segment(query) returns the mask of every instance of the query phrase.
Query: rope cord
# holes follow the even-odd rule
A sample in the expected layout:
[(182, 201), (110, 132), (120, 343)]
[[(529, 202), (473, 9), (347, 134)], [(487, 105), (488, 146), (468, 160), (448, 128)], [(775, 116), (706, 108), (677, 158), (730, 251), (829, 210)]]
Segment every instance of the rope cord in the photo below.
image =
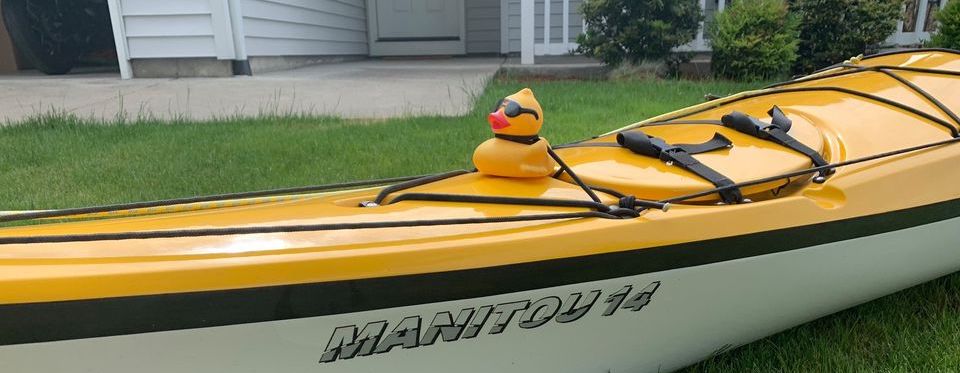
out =
[[(725, 191), (817, 172), (834, 171), (838, 167), (952, 143), (960, 137), (960, 132), (957, 127), (941, 119), (898, 102), (874, 95), (841, 87), (827, 87), (790, 87), (739, 97), (714, 107), (709, 107), (696, 111), (685, 113), (679, 116), (642, 125), (645, 126), (688, 124), (722, 125), (721, 121), (705, 119), (699, 120), (686, 120), (681, 118), (749, 98), (780, 93), (818, 91), (835, 91), (865, 98), (896, 107), (922, 117), (948, 129), (953, 139), (892, 151), (848, 161), (829, 164), (798, 171), (725, 186), (659, 201), (666, 203), (676, 203)], [(960, 126), (960, 118), (940, 101), (918, 86), (896, 74), (892, 70), (959, 76), (960, 72), (946, 70), (885, 65), (875, 66), (862, 66), (846, 64), (840, 64), (832, 67), (847, 67), (851, 69), (834, 74), (815, 76), (770, 85), (766, 88), (777, 88), (789, 85), (868, 71), (877, 71), (889, 76), (926, 99)], [(557, 146), (558, 149), (574, 147), (613, 147), (614, 143), (589, 143), (585, 140)], [(945, 50), (954, 53), (958, 51)]]
[[(670, 209), (668, 204), (638, 199), (634, 196), (627, 196), (611, 189), (604, 189), (607, 193), (620, 199), (616, 206), (606, 206), (595, 192), (593, 187), (588, 185), (565, 163), (561, 157), (548, 147), (547, 152), (558, 163), (560, 170), (552, 176), (557, 178), (565, 172), (570, 175), (574, 182), (590, 197), (592, 201), (554, 199), (544, 198), (525, 198), (498, 196), (486, 196), (436, 193), (409, 193), (401, 194), (391, 200), (387, 204), (411, 200), (445, 202), (476, 203), (545, 206), (562, 207), (581, 207), (622, 217), (639, 217), (639, 209), (654, 208), (664, 210)], [(384, 189), (374, 202), (362, 202), (361, 206), (371, 207), (380, 205), (389, 193), (410, 188), (460, 174), (455, 172), (411, 181)]]
[[(680, 120), (683, 118), (706, 111), (725, 106), (745, 99), (778, 93), (778, 91), (765, 91), (747, 94), (743, 93), (730, 98), (717, 99), (723, 101), (701, 107), (694, 110), (684, 110), (671, 116), (668, 114), (662, 115), (663, 119), (648, 123), (641, 122), (621, 128), (617, 132), (644, 126), (671, 124), (709, 124), (710, 120)], [(768, 89), (813, 80), (823, 79), (858, 72), (856, 71), (844, 71), (834, 74), (817, 76), (818, 73), (839, 67), (844, 63), (838, 63), (816, 71), (802, 78), (771, 84), (762, 89)], [(960, 51), (943, 48), (918, 48), (916, 49), (894, 51), (879, 53), (863, 57), (861, 61), (874, 58), (904, 53), (925, 52), (943, 52), (955, 54), (960, 54)], [(877, 67), (916, 72), (960, 76), (960, 71), (954, 71), (939, 69), (921, 68), (902, 66), (883, 65)], [(568, 145), (581, 143), (596, 139), (602, 136), (593, 136), (557, 146), (555, 148), (567, 147)]]
[(409, 200), (443, 202), (477, 203), (561, 207), (574, 207), (589, 208), (593, 210), (619, 216), (639, 216), (637, 209), (645, 209), (652, 208), (666, 211), (670, 208), (669, 203), (663, 203), (641, 199), (623, 194), (612, 189), (588, 186), (592, 189), (609, 194), (619, 199), (618, 205), (608, 206), (601, 202), (580, 200), (492, 196), (427, 193), (404, 193), (391, 200), (388, 204)]
[[(8, 244), (53, 243), (162, 238), (213, 236), (247, 234), (323, 231), (334, 230), (454, 225), (466, 224), (590, 218), (621, 219), (625, 217), (597, 211), (515, 216), (427, 220), (372, 222), (251, 227), (200, 229), (131, 232), (67, 235), (8, 237), (0, 237), (0, 245)], [(680, 202), (716, 193), (726, 189), (741, 188), (773, 181), (893, 156), (949, 144), (960, 142), (960, 138), (952, 138), (940, 141), (831, 164), (711, 189), (660, 201), (665, 204)]]
[(389, 228), (423, 226), (437, 226), (471, 224), (573, 219), (588, 218), (621, 219), (622, 217), (601, 212), (591, 211), (580, 212), (494, 217), (399, 221), (344, 223), (247, 227), (173, 230), (132, 232), (34, 236), (10, 237), (0, 237), (0, 245), (13, 244), (55, 243), (166, 238), (195, 237), (253, 234), (304, 232), (356, 229)]
[[(892, 78), (921, 96), (927, 101), (935, 106), (943, 113), (952, 119), (954, 123), (960, 126), (960, 117), (947, 107), (940, 101), (931, 95), (927, 91), (892, 71), (896, 70), (947, 75), (956, 76), (960, 76), (960, 72), (936, 69), (920, 68), (888, 65), (864, 66), (843, 63), (834, 67), (840, 67), (849, 69), (835, 74), (831, 74), (818, 76), (814, 76), (776, 84), (769, 86), (766, 88), (779, 87), (787, 85), (824, 79), (839, 76), (865, 72), (880, 72)], [(951, 133), (953, 137), (960, 137), (960, 134), (955, 127), (951, 126)]]
[(763, 88), (768, 89), (781, 87), (789, 85), (814, 81), (853, 74), (864, 72), (874, 71), (878, 69), (896, 70), (912, 72), (925, 73), (939, 75), (960, 76), (960, 72), (940, 69), (911, 67), (907, 66), (883, 65), (866, 66), (846, 64), (836, 64), (831, 69), (844, 67), (848, 69), (829, 74), (805, 76), (805, 77), (787, 81), (775, 83), (769, 85)]
[(386, 198), (391, 194), (395, 192), (408, 189), (465, 174), (469, 172), (462, 170), (456, 170), (439, 174), (429, 175), (407, 181), (384, 188), (375, 198), (373, 202), (374, 205), (381, 205)]
[[(952, 139), (935, 142), (749, 181), (722, 186), (657, 202), (640, 200), (612, 190), (587, 186), (553, 150), (548, 148), (548, 153), (561, 165), (559, 175), (565, 172), (594, 200), (588, 201), (416, 193), (409, 193), (398, 196), (390, 203), (408, 200), (467, 202), (590, 208), (598, 211), (499, 217), (324, 224), (174, 230), (68, 235), (13, 237), (0, 237), (0, 244), (70, 242), (248, 234), (424, 226), (589, 218), (619, 219), (639, 216), (636, 208), (659, 208), (666, 211), (670, 204), (726, 191), (817, 172), (953, 143), (960, 141), (960, 131), (950, 123), (896, 101), (846, 88), (832, 87), (791, 87), (744, 95), (720, 104), (655, 122), (647, 125), (684, 124), (717, 124), (709, 120), (681, 120), (681, 118), (749, 98), (780, 93), (820, 91), (834, 91), (861, 97), (899, 108), (929, 120), (950, 130)], [(440, 174), (372, 180), (332, 184), (152, 201), (23, 213), (0, 216), (0, 222), (5, 222), (127, 210), (143, 208), (317, 191), (401, 182), (381, 190), (373, 203), (380, 204), (392, 193), (468, 173), (459, 170)], [(834, 74), (803, 78), (767, 86), (773, 88), (866, 71), (878, 71), (890, 76), (927, 99), (960, 126), (960, 118), (921, 88), (892, 72), (896, 70), (960, 76), (960, 72), (932, 69), (892, 66), (861, 66), (840, 64), (829, 68), (848, 67), (851, 69)], [(595, 193), (595, 189), (620, 198), (620, 209), (604, 205)], [(577, 142), (556, 148), (576, 146)]]
[[(745, 95), (724, 103), (721, 106), (740, 101), (746, 99), (782, 93), (832, 91), (857, 96), (898, 108), (921, 117), (947, 129), (953, 137), (960, 136), (960, 132), (957, 127), (944, 120), (896, 101), (891, 100), (878, 96), (846, 88), (830, 86), (823, 87), (792, 87), (760, 92), (753, 94)], [(676, 120), (687, 116), (714, 109), (720, 106), (701, 109), (697, 111), (686, 113), (678, 117), (666, 119), (649, 124), (651, 125), (692, 124), (715, 124), (710, 120), (685, 120), (682, 122)]]
[[(946, 48), (928, 47), (930, 48), (921, 48), (897, 50), (877, 53), (865, 56), (859, 59), (862, 61), (882, 57), (893, 55), (908, 53), (927, 52), (942, 52), (954, 54), (960, 54), (960, 51)], [(814, 71), (807, 75), (814, 75), (840, 66), (844, 63), (837, 63)]]
[(488, 203), (497, 204), (520, 205), (564, 207), (578, 207), (587, 208), (603, 212), (609, 212), (610, 207), (602, 203), (583, 200), (575, 200), (534, 198), (470, 195), (447, 194), (431, 193), (406, 193), (397, 196), (387, 204), (391, 204), (403, 201), (413, 201), (455, 202), (474, 203)]
[(256, 191), (181, 198), (107, 205), (30, 212), (24, 213), (17, 213), (0, 216), (0, 222), (9, 222), (47, 218), (53, 218), (95, 213), (114, 212), (134, 209), (178, 205), (192, 203), (219, 201), (235, 199), (259, 197), (275, 195), (324, 191), (354, 187), (371, 186), (418, 179), (425, 176), (412, 176), (359, 181), (320, 185), (275, 189)]
[(948, 139), (916, 146), (896, 150), (829, 164), (777, 175), (710, 189), (698, 192), (662, 200), (659, 202), (666, 203), (676, 203), (713, 194), (727, 189), (740, 188), (767, 183), (774, 181), (833, 169), (841, 167), (894, 156), (902, 154), (926, 149), (960, 142), (960, 138), (951, 138)]
[(557, 162), (560, 167), (561, 171), (566, 172), (576, 184), (582, 188), (586, 193), (594, 202), (601, 203), (600, 198), (594, 193), (592, 189), (583, 182), (579, 177), (554, 151), (554, 150), (549, 147), (547, 149), (548, 154)]
[(722, 120), (714, 120), (704, 119), (702, 120), (676, 120), (667, 122), (663, 122), (659, 121), (650, 123), (644, 126), (651, 126), (673, 124), (713, 124), (723, 126)]
[[(618, 143), (614, 142), (578, 142), (576, 143), (572, 143), (559, 145), (552, 147), (555, 149), (561, 149), (583, 147), (606, 147), (626, 149)], [(558, 176), (564, 172), (561, 170), (556, 176)]]
[[(866, 93), (845, 88), (828, 86), (829, 87), (795, 87), (772, 90), (743, 95), (724, 102), (716, 106), (705, 107), (676, 116), (623, 129), (620, 131), (626, 131), (636, 128), (670, 125), (704, 124), (709, 125), (723, 125), (719, 120), (703, 119), (681, 119), (692, 115), (715, 109), (747, 99), (782, 93), (819, 91), (834, 91), (853, 95), (899, 108), (929, 120), (947, 129), (953, 137), (960, 136), (960, 131), (950, 123), (924, 112), (892, 100)], [(614, 147), (614, 143), (594, 143), (588, 142), (600, 137), (593, 137), (555, 146), (554, 149), (561, 149), (579, 147)], [(783, 82), (784, 85), (795, 83), (800, 81)], [(840, 75), (836, 74), (824, 77), (818, 77), (818, 79)], [(955, 74), (950, 74), (960, 76), (960, 71)], [(943, 105), (935, 103), (938, 107)], [(953, 115), (948, 114), (952, 119)]]
[[(929, 102), (934, 105), (943, 113), (952, 119), (954, 123), (960, 126), (960, 119), (953, 111), (946, 107), (943, 103), (915, 84), (905, 79), (901, 76), (896, 74), (888, 69), (880, 68), (875, 70), (885, 74), (896, 80), (900, 83), (924, 97)], [(954, 134), (954, 137), (960, 137), (960, 134)]]
[[(923, 112), (897, 102), (873, 95), (840, 87), (799, 87), (780, 89), (772, 89), (788, 85), (856, 73), (868, 70), (863, 66), (857, 66), (857, 69), (848, 70), (833, 74), (808, 77), (774, 84), (767, 86), (764, 91), (742, 94), (713, 105), (709, 105), (693, 110), (687, 111), (652, 122), (629, 126), (620, 130), (627, 130), (638, 127), (658, 125), (681, 124), (713, 124), (714, 120), (692, 120), (682, 119), (690, 116), (729, 105), (747, 99), (783, 93), (806, 91), (837, 91), (851, 94), (894, 106), (933, 121), (942, 126), (947, 126), (953, 136), (958, 130), (947, 122), (931, 116)], [(956, 76), (960, 76), (960, 71), (955, 71), (936, 69), (881, 65), (873, 67), (916, 72)], [(926, 50), (932, 50), (956, 53), (960, 52), (951, 50), (932, 48)], [(590, 137), (592, 138), (575, 141), (570, 144), (582, 143), (599, 137)], [(835, 68), (843, 65), (839, 64), (829, 68)], [(562, 144), (557, 147), (562, 147), (569, 144)], [(895, 53), (888, 53), (882, 55), (897, 54)], [(873, 57), (869, 56), (864, 59)]]

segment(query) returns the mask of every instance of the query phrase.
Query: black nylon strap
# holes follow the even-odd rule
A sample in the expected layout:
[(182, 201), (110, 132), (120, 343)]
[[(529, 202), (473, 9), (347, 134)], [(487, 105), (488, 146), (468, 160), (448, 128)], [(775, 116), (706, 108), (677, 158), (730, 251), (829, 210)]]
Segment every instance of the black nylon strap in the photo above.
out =
[[(792, 137), (788, 133), (792, 126), (792, 122), (779, 107), (773, 106), (768, 112), (772, 119), (769, 124), (741, 112), (735, 111), (723, 116), (721, 120), (724, 126), (766, 141), (770, 141), (802, 154), (810, 159), (816, 168), (828, 164), (821, 154)], [(822, 180), (833, 173), (833, 169), (820, 172), (817, 179)]]
[(767, 132), (769, 136), (768, 140), (772, 141), (803, 154), (811, 159), (811, 160), (815, 166), (821, 166), (829, 163), (816, 151), (808, 147), (791, 136), (778, 128), (770, 128)]
[[(690, 154), (698, 154), (730, 147), (732, 146), (732, 142), (721, 134), (715, 133), (714, 137), (706, 142), (699, 144), (674, 144), (669, 146), (680, 147)], [(579, 147), (626, 147), (620, 143), (600, 142), (583, 142), (581, 143), (566, 144), (553, 147), (555, 149), (561, 149)], [(628, 134), (625, 136), (636, 136), (634, 135)]]
[(728, 139), (719, 133), (715, 133), (712, 139), (700, 144), (674, 144), (674, 146), (679, 147), (689, 154), (697, 154), (704, 153), (730, 147), (732, 146), (732, 142)]
[(531, 145), (537, 142), (541, 139), (538, 135), (526, 136), (520, 136), (500, 134), (493, 135), (497, 138), (509, 141), (523, 144), (527, 145)]
[[(712, 140), (702, 144), (682, 144), (672, 145), (659, 138), (649, 136), (639, 130), (617, 133), (617, 140), (619, 144), (637, 154), (655, 158), (671, 163), (688, 171), (710, 182), (717, 187), (733, 185), (734, 182), (720, 173), (701, 163), (691, 155), (694, 154), (729, 147), (731, 142), (720, 134), (716, 134)], [(722, 189), (719, 193), (722, 201), (726, 203), (738, 203), (743, 202), (743, 197), (741, 192), (738, 188)]]
[[(718, 150), (732, 146), (732, 142), (721, 134), (715, 133), (712, 139), (700, 144), (669, 144), (662, 139), (647, 135), (639, 130), (633, 130), (622, 132), (617, 134), (617, 145), (628, 149), (635, 153), (657, 158), (662, 152), (673, 149), (679, 149), (689, 154), (698, 154)], [(599, 146), (607, 146), (606, 143), (598, 143)], [(584, 146), (590, 143), (585, 143)]]
[[(664, 153), (661, 157), (661, 159), (667, 158), (671, 162), (707, 180), (717, 187), (721, 187), (735, 185), (735, 182), (713, 169), (701, 163), (688, 153), (681, 150), (672, 150)], [(723, 202), (730, 204), (743, 202), (743, 197), (740, 189), (736, 188), (721, 190), (719, 193)]]

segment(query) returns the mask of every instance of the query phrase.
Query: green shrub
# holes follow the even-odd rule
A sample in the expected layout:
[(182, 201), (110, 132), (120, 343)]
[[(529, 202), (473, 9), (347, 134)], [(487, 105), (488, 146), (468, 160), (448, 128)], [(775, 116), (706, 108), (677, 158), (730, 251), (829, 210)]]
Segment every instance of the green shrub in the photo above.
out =
[(895, 31), (897, 23), (901, 16), (901, 7), (904, 0), (792, 0), (791, 10), (801, 16), (799, 57), (794, 67), (795, 73), (805, 73), (840, 62), (865, 52), (872, 46), (879, 44)]
[(668, 55), (672, 48), (688, 43), (695, 38), (702, 17), (698, 0), (586, 0), (580, 8), (588, 28), (578, 38), (579, 47), (578, 51), (588, 56), (595, 57), (610, 65), (617, 65), (624, 61), (637, 63), (643, 60), (660, 59)]
[(930, 42), (931, 46), (955, 49), (960, 49), (960, 0), (952, 0), (947, 3), (944, 8), (937, 12), (935, 16), (938, 23), (937, 29)]
[(786, 4), (781, 0), (739, 0), (717, 15), (716, 20), (709, 29), (713, 53), (711, 66), (716, 76), (724, 78), (743, 80), (757, 80), (781, 77), (787, 74), (797, 58), (799, 30), (799, 18), (794, 14), (789, 12)]

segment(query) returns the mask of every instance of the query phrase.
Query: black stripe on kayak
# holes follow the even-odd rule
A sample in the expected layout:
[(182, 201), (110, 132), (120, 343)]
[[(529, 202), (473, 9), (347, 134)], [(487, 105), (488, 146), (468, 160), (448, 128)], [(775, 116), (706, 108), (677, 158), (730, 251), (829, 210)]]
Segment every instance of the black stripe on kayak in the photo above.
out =
[(468, 270), (331, 282), (212, 291), (21, 304), (0, 305), (0, 345), (9, 345), (220, 326), (330, 315), (495, 295), (676, 269), (800, 249), (817, 245), (884, 233), (932, 223), (960, 216), (960, 199), (869, 216), (752, 234), (658, 247)]

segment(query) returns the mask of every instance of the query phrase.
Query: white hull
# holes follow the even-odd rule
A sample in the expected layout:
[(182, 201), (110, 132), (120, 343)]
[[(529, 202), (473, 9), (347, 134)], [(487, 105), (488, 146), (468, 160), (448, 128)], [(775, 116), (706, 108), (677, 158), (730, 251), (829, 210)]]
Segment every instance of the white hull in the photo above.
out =
[[(542, 372), (646, 372), (671, 371), (703, 359), (718, 350), (738, 346), (831, 313), (960, 270), (960, 217), (897, 231), (801, 249), (655, 273), (486, 297), (346, 314), (239, 325), (0, 347), (0, 372), (231, 372)], [(555, 319), (530, 329), (518, 326), (524, 311), (518, 311), (500, 334), (488, 334), (498, 315), (492, 314), (477, 336), (406, 349), (395, 346), (389, 352), (319, 363), (336, 328), (385, 320), (389, 324), (380, 343), (406, 317), (421, 316), (420, 338), (438, 313), (448, 311), (456, 318), (461, 309), (489, 305), (556, 297), (563, 301), (561, 312), (570, 305), (568, 297), (575, 292), (588, 296), (593, 289), (603, 292), (584, 317), (562, 324)], [(621, 308), (609, 316), (603, 316), (608, 297), (627, 285), (633, 285), (631, 296), (654, 282), (660, 282), (648, 305), (636, 312)]]

